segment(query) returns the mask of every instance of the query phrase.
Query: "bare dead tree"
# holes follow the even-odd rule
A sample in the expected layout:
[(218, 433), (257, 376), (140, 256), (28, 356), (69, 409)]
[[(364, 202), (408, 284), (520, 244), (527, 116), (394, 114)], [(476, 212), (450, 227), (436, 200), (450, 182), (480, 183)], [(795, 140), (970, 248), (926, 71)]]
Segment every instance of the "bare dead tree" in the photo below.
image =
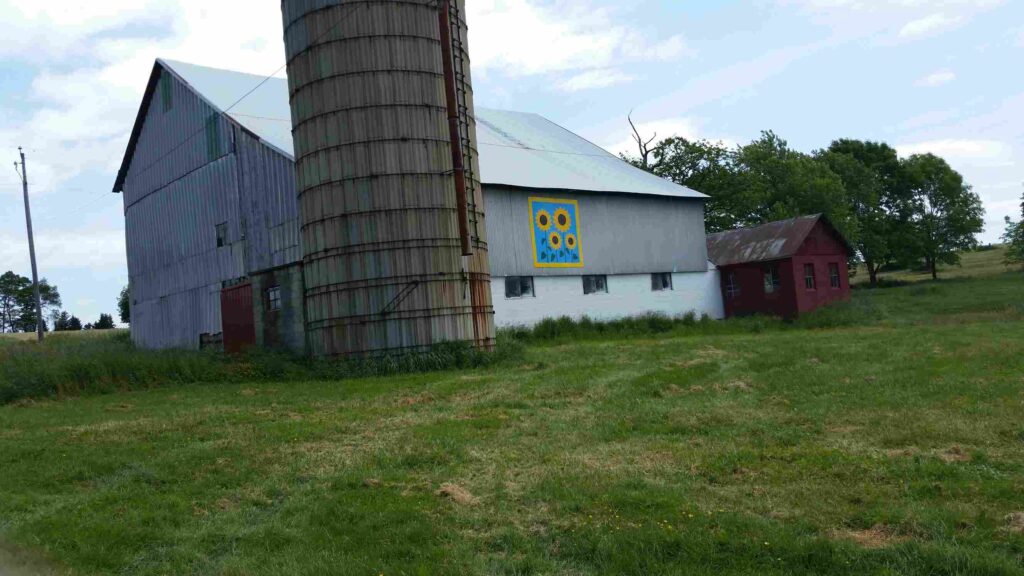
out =
[(663, 147), (663, 144), (651, 145), (657, 138), (656, 131), (649, 139), (645, 139), (640, 133), (631, 116), (632, 112), (627, 117), (633, 133), (632, 137), (635, 143), (637, 144), (642, 167), (644, 170), (653, 171), (658, 165), (651, 163), (651, 156)]

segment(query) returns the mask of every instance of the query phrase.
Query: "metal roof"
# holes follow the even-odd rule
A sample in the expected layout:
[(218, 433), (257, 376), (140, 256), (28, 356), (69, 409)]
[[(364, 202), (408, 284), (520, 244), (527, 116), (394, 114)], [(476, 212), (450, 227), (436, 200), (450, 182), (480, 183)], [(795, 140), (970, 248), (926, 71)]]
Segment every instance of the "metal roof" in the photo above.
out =
[(755, 227), (738, 229), (707, 235), (708, 258), (719, 267), (738, 264), (770, 261), (788, 258), (796, 254), (815, 225), (820, 221), (825, 222), (834, 232), (852, 254), (853, 250), (845, 239), (835, 229), (824, 215), (819, 214), (772, 222)]
[[(536, 114), (476, 108), (481, 177), (484, 184), (526, 188), (643, 194), (684, 198), (706, 198), (705, 195), (639, 169), (566, 129)], [(168, 69), (216, 108), (223, 111), (233, 120), (288, 157), (294, 159), (290, 105), (287, 79), (281, 78), (265, 79), (259, 76), (160, 59), (155, 66)], [(121, 189), (141, 126), (136, 125), (115, 190)], [(151, 97), (157, 75), (155, 70), (143, 106), (144, 111)], [(141, 111), (137, 124), (145, 117)]]

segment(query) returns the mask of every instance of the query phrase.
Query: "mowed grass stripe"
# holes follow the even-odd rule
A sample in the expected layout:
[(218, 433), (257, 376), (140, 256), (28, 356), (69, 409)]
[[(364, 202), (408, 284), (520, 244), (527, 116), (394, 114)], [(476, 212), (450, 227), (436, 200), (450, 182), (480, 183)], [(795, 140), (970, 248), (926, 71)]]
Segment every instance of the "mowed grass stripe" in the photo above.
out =
[(517, 363), (474, 370), (348, 381), (188, 385), (0, 409), (0, 529), (6, 539), (31, 546), (85, 574), (683, 574), (1019, 574), (1024, 542), (1007, 517), (1024, 508), (1024, 421), (1024, 325), (1017, 320), (908, 325), (896, 320), (883, 326), (577, 341), (530, 346)]

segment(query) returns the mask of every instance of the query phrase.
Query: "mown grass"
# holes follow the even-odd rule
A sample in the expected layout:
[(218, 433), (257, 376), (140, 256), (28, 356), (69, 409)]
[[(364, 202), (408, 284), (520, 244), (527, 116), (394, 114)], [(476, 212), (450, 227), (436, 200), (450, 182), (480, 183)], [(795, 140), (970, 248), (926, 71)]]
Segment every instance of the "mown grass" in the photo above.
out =
[[(854, 302), (804, 326), (766, 321), (763, 329), (682, 319), (667, 328), (596, 334), (561, 323), (566, 332), (527, 334), (522, 357), (471, 369), (330, 381), (198, 383), (0, 407), (0, 539), (83, 574), (1024, 574), (1024, 498), (1024, 319), (1020, 315), (1021, 277), (1008, 276), (859, 292)], [(846, 317), (866, 310), (872, 316), (862, 324), (849, 324)]]

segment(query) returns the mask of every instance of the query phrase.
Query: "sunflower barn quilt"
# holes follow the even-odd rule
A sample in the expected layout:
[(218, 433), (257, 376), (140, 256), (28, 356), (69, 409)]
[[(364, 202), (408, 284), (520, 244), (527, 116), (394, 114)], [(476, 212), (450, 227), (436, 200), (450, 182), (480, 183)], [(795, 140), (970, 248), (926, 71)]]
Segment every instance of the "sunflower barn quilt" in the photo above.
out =
[(578, 204), (576, 200), (565, 200), (531, 197), (529, 203), (532, 222), (534, 258), (536, 268), (583, 268), (582, 243)]

